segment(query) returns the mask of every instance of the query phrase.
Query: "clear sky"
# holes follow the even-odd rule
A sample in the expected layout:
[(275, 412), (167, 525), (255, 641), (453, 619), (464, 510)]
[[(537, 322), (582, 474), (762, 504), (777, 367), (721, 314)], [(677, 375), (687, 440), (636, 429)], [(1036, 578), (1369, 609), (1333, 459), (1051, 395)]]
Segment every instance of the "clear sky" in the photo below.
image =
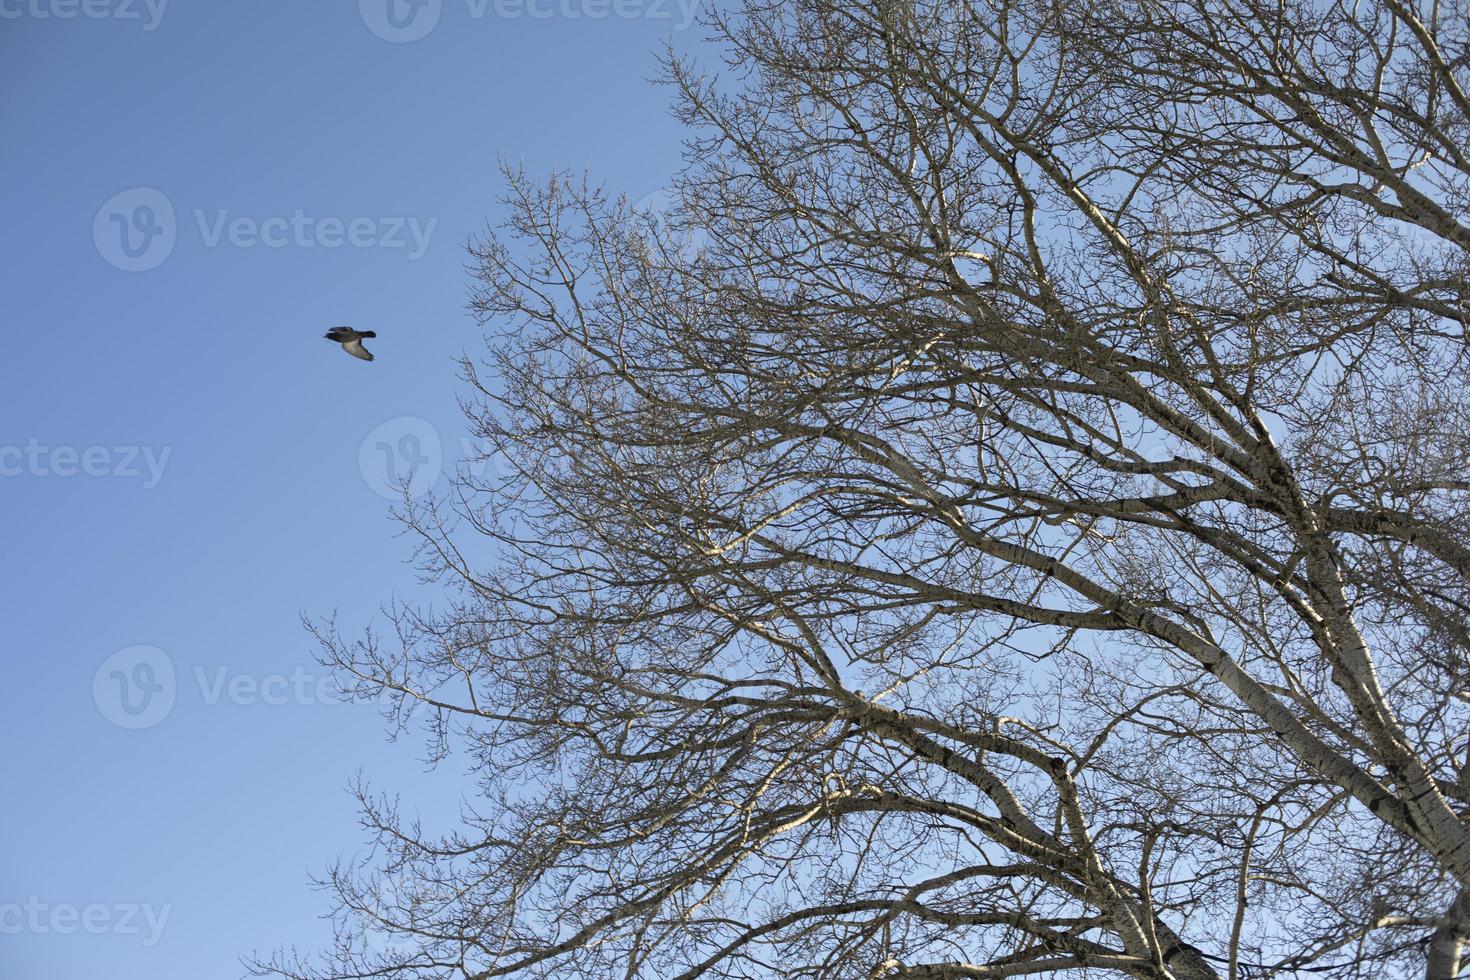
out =
[[(343, 625), (367, 624), (383, 601), (419, 588), (381, 490), (386, 463), (461, 455), (454, 356), (480, 343), (468, 314), (464, 241), (500, 215), (497, 154), (540, 172), (557, 165), (582, 168), (635, 198), (657, 191), (679, 164), (679, 133), (666, 112), (669, 93), (648, 83), (664, 38), (693, 46), (701, 31), (674, 0), (390, 0), (0, 0), (0, 480), (4, 678), (0, 716), (0, 980), (209, 980), (243, 975), (239, 955), (288, 943), (311, 950), (325, 941), (327, 897), (308, 888), (308, 875), (366, 846), (347, 788), (358, 769), (431, 819), (450, 811), (465, 781), (455, 760), (426, 775), (418, 739), (390, 743), (372, 707), (332, 703), (298, 616), (338, 614)], [(321, 336), (338, 323), (378, 331), (373, 364), (352, 359)]]

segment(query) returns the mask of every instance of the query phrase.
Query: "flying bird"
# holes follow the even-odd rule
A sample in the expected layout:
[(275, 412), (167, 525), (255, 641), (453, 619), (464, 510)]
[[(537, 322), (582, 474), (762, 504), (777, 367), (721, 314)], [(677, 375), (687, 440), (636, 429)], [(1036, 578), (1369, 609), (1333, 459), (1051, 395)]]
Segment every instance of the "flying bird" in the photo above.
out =
[(340, 343), (344, 351), (355, 357), (371, 362), (375, 357), (362, 344), (362, 338), (376, 338), (376, 333), (372, 331), (358, 331), (348, 326), (338, 326), (332, 328), (325, 334), (324, 338)]

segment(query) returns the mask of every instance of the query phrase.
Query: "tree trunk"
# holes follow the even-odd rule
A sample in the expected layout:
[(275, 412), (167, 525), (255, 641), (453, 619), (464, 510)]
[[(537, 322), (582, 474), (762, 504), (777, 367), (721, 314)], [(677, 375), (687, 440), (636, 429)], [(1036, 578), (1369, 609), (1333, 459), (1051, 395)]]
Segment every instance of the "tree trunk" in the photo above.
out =
[(1447, 911), (1442, 923), (1431, 936), (1425, 973), (1425, 980), (1456, 980), (1460, 975), (1465, 944), (1470, 938), (1470, 892), (1462, 891)]

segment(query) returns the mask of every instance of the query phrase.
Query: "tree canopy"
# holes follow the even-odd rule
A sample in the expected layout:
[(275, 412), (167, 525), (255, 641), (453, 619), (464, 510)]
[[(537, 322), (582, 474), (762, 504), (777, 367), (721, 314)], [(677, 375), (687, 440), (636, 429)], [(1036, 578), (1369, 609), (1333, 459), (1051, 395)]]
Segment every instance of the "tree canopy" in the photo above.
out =
[(320, 633), (327, 659), (367, 697), (390, 693), (405, 724), (421, 718), (437, 751), (466, 753), (477, 774), (460, 828), (432, 835), (364, 788), (363, 812), (380, 845), (369, 862), (333, 869), (340, 944), (323, 958), (262, 965), (290, 977), (1174, 978), (1459, 976), (1470, 931), (1470, 634), (1470, 307), (1470, 21), (1460, 0), (969, 0), (954, 2), (751, 1), (708, 17), (720, 70), (670, 55), (665, 72), (690, 139), (674, 212), (648, 215), (573, 173), (538, 179), (507, 167), (509, 220), (474, 244), (475, 309), (489, 329), (486, 354), (464, 362), (470, 427), (511, 463), (505, 479), (462, 474), (453, 492), (404, 514), (448, 599), (441, 609), (396, 608), (391, 636)]

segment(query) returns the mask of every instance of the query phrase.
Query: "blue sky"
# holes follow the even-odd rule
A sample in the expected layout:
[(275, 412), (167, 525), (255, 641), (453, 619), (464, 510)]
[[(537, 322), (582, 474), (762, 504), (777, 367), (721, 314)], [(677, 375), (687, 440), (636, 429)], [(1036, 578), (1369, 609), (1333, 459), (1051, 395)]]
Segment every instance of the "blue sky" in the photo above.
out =
[[(666, 113), (668, 93), (649, 84), (663, 39), (696, 44), (682, 0), (391, 0), (217, 2), (138, 0), (0, 0), (0, 216), (0, 331), (0, 493), (4, 510), (4, 685), (0, 689), (0, 979), (95, 977), (195, 980), (242, 975), (239, 955), (287, 943), (313, 949), (326, 939), (326, 896), (308, 889), (307, 875), (365, 846), (346, 787), (359, 769), (432, 820), (450, 813), (465, 781), (456, 759), (426, 774), (416, 739), (390, 743), (372, 707), (333, 703), (298, 616), (337, 614), (344, 625), (367, 624), (383, 601), (419, 589), (382, 491), (384, 465), (406, 455), (451, 462), (462, 450), (454, 356), (481, 341), (467, 313), (464, 241), (500, 216), (497, 155), (539, 171), (571, 165), (636, 198), (658, 190), (679, 164), (679, 132)], [(378, 331), (373, 364), (349, 358), (320, 335), (337, 323)]]

